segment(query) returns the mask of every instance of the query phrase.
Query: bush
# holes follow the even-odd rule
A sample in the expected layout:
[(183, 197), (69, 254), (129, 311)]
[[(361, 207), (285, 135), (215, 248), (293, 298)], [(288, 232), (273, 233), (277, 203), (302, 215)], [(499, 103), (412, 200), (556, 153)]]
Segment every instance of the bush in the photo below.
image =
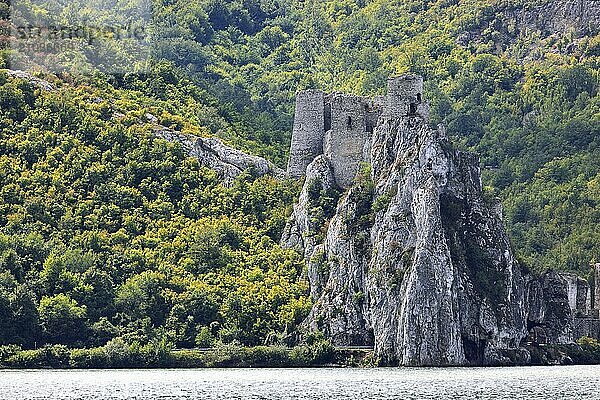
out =
[(256, 346), (258, 347), (246, 348), (247, 358), (250, 367), (281, 367), (289, 365), (289, 361), (290, 361), (287, 348), (280, 346)]
[(0, 363), (2, 363), (10, 357), (22, 351), (21, 347), (17, 345), (3, 345), (5, 346), (0, 346)]
[(9, 357), (6, 361), (6, 366), (17, 368), (40, 368), (44, 367), (59, 368), (65, 368), (69, 367), (70, 351), (65, 345), (48, 345), (36, 350), (27, 350), (19, 352)]
[(163, 338), (158, 338), (152, 341), (148, 344), (142, 347), (140, 353), (145, 364), (150, 367), (165, 367), (169, 365), (171, 361), (171, 354), (172, 346), (166, 338), (167, 337), (161, 337)]
[(171, 366), (181, 368), (202, 368), (206, 367), (205, 353), (197, 350), (181, 350), (172, 352), (170, 356)]
[(294, 365), (299, 366), (316, 365), (320, 365), (333, 362), (335, 358), (335, 349), (329, 340), (325, 338), (323, 334), (319, 332), (307, 336), (305, 345), (294, 347), (289, 354), (290, 359)]
[(585, 336), (577, 340), (577, 344), (580, 346), (583, 351), (593, 356), (598, 360), (600, 360), (600, 343), (598, 340)]
[(132, 346), (134, 352), (140, 351), (133, 346), (128, 345), (123, 339), (119, 338), (115, 338), (107, 343), (103, 348), (105, 352), (107, 361), (107, 365), (116, 368), (124, 368), (133, 366), (132, 363), (133, 358), (132, 353)]
[(108, 359), (107, 354), (104, 348), (100, 347), (101, 348), (81, 349), (74, 349), (71, 351), (69, 363), (70, 367), (75, 368), (106, 368), (110, 366)]
[(195, 342), (198, 347), (205, 348), (213, 347), (215, 343), (215, 338), (213, 334), (211, 332), (209, 327), (205, 326), (201, 327), (195, 339)]

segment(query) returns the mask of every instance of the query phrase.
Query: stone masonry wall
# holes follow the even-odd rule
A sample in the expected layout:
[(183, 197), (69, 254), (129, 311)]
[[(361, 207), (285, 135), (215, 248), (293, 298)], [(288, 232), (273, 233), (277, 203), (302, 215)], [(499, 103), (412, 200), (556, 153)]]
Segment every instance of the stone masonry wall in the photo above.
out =
[(388, 85), (387, 104), (385, 114), (390, 118), (398, 118), (406, 116), (410, 114), (417, 114), (418, 108), (423, 101), (423, 78), (420, 76), (408, 74), (388, 79)]
[(591, 304), (588, 304), (588, 294), (589, 286), (586, 280), (579, 277), (575, 274), (561, 273), (561, 277), (566, 280), (567, 289), (567, 293), (569, 301), (569, 306), (575, 315), (587, 315), (591, 308)]
[(363, 151), (366, 141), (370, 139), (370, 134), (367, 130), (367, 114), (368, 106), (362, 98), (356, 96), (339, 94), (333, 97), (331, 104), (332, 113), (331, 130), (326, 133), (324, 148), (326, 157), (330, 160), (333, 169), (336, 182), (341, 188), (347, 188), (351, 186), (361, 161), (363, 161)]
[(289, 175), (294, 178), (299, 178), (305, 175), (307, 166), (319, 155), (323, 153), (323, 143), (325, 120), (325, 112), (324, 95), (322, 91), (316, 90), (305, 90), (297, 93), (295, 114), (291, 147), (287, 170)]
[(429, 117), (429, 104), (423, 101), (423, 77), (408, 74), (388, 79), (388, 94), (371, 99), (337, 92), (326, 94), (318, 90), (305, 90), (297, 93), (293, 133), (287, 172), (291, 178), (300, 178), (305, 176), (307, 167), (317, 156), (324, 154), (331, 163), (337, 185), (344, 189), (350, 187), (361, 162), (370, 162), (370, 151), (369, 147), (373, 131), (382, 115), (388, 118), (399, 118), (409, 116), (418, 116), (427, 121)]

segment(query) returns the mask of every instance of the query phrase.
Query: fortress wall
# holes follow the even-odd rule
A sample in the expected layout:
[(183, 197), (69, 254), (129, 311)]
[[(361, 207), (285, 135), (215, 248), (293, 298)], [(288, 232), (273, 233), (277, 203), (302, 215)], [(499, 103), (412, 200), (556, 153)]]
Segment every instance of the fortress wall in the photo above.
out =
[[(397, 118), (417, 113), (418, 107), (423, 101), (423, 77), (410, 74), (406, 74), (395, 77), (388, 78), (388, 87), (387, 100), (385, 114), (390, 118)], [(411, 111), (411, 104), (415, 108)]]
[(325, 136), (325, 155), (330, 161), (332, 165), (336, 182), (341, 188), (347, 188), (351, 186), (359, 166), (363, 159), (363, 151), (366, 141), (370, 139), (370, 134), (367, 130), (367, 118), (368, 104), (361, 98), (356, 96), (338, 94), (331, 99), (332, 118), (331, 129)]
[(566, 281), (566, 289), (570, 307), (575, 315), (587, 315), (591, 307), (591, 306), (588, 302), (588, 296), (589, 286), (586, 280), (579, 277), (575, 274), (567, 273), (560, 273), (559, 275)]
[(318, 90), (307, 90), (296, 93), (296, 104), (292, 138), (287, 171), (290, 176), (294, 178), (299, 178), (305, 175), (307, 166), (319, 155), (323, 153), (323, 144), (325, 121), (325, 105), (323, 92)]

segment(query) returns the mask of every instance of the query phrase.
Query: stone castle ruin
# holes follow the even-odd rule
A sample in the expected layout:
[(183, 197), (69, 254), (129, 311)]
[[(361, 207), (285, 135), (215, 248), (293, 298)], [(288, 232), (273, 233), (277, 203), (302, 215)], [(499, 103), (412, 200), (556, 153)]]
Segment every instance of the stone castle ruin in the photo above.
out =
[[(595, 266), (595, 281), (590, 284), (576, 276), (551, 271), (537, 277), (519, 266), (503, 224), (499, 204), (491, 204), (484, 198), (479, 160), (476, 155), (453, 148), (443, 126), (433, 129), (429, 124), (429, 108), (423, 97), (423, 78), (408, 74), (388, 79), (387, 96), (370, 99), (351, 95), (310, 90), (298, 92), (288, 172), (292, 178), (306, 178), (303, 187), (282, 235), (281, 245), (303, 254), (313, 306), (298, 332), (322, 332), (335, 346), (373, 346), (374, 356), (384, 365), (434, 366), (447, 365), (495, 365), (528, 364), (532, 358), (531, 346), (571, 343), (582, 336), (600, 337), (600, 266)], [(332, 199), (323, 197), (341, 188), (344, 192), (331, 213), (315, 205)], [(370, 190), (354, 179), (362, 162), (369, 164)]]
[(324, 94), (321, 90), (307, 90), (297, 93), (290, 157), (287, 170), (289, 175), (294, 178), (300, 178), (305, 175), (307, 166), (318, 156), (323, 154), (331, 163), (337, 185), (345, 189), (351, 186), (360, 163), (369, 160), (369, 147), (374, 128), (380, 116), (395, 118), (406, 116), (418, 117), (429, 120), (429, 105), (423, 99), (423, 77), (415, 75), (406, 74), (388, 79), (387, 96), (379, 96), (372, 99), (358, 96), (339, 93)]

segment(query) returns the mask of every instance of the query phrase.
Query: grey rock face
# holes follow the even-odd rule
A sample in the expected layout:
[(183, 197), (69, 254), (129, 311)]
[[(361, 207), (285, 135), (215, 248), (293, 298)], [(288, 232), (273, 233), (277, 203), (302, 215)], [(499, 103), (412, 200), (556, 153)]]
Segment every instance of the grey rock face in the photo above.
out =
[[(186, 134), (172, 130), (160, 125), (155, 125), (154, 130), (155, 135), (168, 141), (180, 143), (189, 155), (198, 159), (201, 164), (216, 171), (226, 185), (232, 182), (237, 177), (245, 171), (251, 168), (258, 176), (269, 175), (283, 177), (285, 172), (263, 158), (247, 154), (241, 151), (225, 145), (222, 141), (216, 138), (203, 138)], [(156, 123), (155, 117), (149, 114), (145, 117), (152, 123)]]
[[(542, 0), (533, 2), (500, 2), (494, 5), (494, 12), (484, 13), (478, 26), (462, 33), (457, 40), (460, 45), (469, 46), (475, 43), (488, 43), (492, 39), (496, 46), (496, 52), (501, 53), (505, 51), (511, 52), (512, 56), (525, 59), (536, 59), (548, 51), (547, 46), (551, 46), (551, 51), (566, 54), (570, 54), (577, 50), (579, 41), (586, 36), (593, 36), (600, 32), (600, 3), (596, 0)], [(529, 44), (526, 49), (512, 46), (520, 39), (526, 37)], [(572, 41), (565, 45), (564, 37), (569, 37)], [(547, 49), (539, 52), (540, 47)], [(559, 46), (559, 39), (563, 39)]]
[[(405, 118), (385, 122), (376, 129), (372, 144), (373, 178), (377, 188), (374, 196), (390, 201), (386, 209), (377, 212), (371, 234), (375, 248), (369, 269), (373, 279), (369, 283), (370, 302), (377, 354), (388, 362), (406, 365), (447, 365), (485, 362), (495, 349), (516, 348), (525, 334), (524, 290), (520, 271), (511, 252), (508, 239), (495, 213), (483, 201), (478, 159), (471, 154), (453, 151), (443, 130), (431, 130), (421, 118)], [(390, 304), (395, 313), (385, 308)]]
[(529, 331), (529, 339), (538, 343), (565, 344), (573, 341), (573, 316), (569, 302), (568, 285), (564, 277), (555, 272), (549, 272), (538, 278), (530, 280), (527, 284), (527, 298), (528, 310), (527, 323)]
[(3, 70), (10, 76), (28, 81), (33, 85), (45, 91), (52, 91), (57, 90), (52, 84), (45, 80), (36, 77), (25, 71), (19, 70)]
[[(307, 261), (307, 277), (309, 281), (313, 299), (318, 298), (325, 283), (326, 275), (326, 266), (323, 262), (324, 253), (323, 232), (324, 225), (333, 213), (337, 196), (337, 192), (334, 174), (329, 162), (322, 154), (307, 166), (306, 179), (298, 201), (284, 230), (281, 241), (281, 245), (286, 248), (293, 248), (303, 255)], [(324, 199), (331, 199), (327, 202), (320, 201)]]
[[(330, 220), (314, 218), (307, 201), (310, 182), (320, 182), (322, 189), (334, 184), (328, 159), (320, 155), (308, 168), (307, 181), (281, 243), (300, 250), (306, 259), (314, 306), (304, 325), (305, 329), (322, 331), (337, 345), (374, 345), (376, 356), (386, 364), (417, 365), (459, 365), (494, 363), (502, 361), (501, 350), (517, 349), (527, 333), (527, 305), (524, 280), (513, 255), (496, 207), (486, 204), (483, 198), (478, 159), (474, 155), (453, 150), (443, 129), (432, 130), (421, 116), (390, 119), (381, 118), (370, 142), (371, 171), (360, 173), (350, 188), (340, 199), (334, 215)], [(327, 228), (325, 237), (312, 237), (306, 234), (315, 228), (307, 221), (317, 221), (317, 225)]]
[(528, 30), (538, 29), (545, 35), (550, 35), (566, 31), (572, 27), (575, 31), (575, 35), (597, 34), (600, 27), (600, 3), (596, 0), (547, 0), (533, 7), (522, 7), (507, 8), (507, 14), (514, 18), (521, 30)]

